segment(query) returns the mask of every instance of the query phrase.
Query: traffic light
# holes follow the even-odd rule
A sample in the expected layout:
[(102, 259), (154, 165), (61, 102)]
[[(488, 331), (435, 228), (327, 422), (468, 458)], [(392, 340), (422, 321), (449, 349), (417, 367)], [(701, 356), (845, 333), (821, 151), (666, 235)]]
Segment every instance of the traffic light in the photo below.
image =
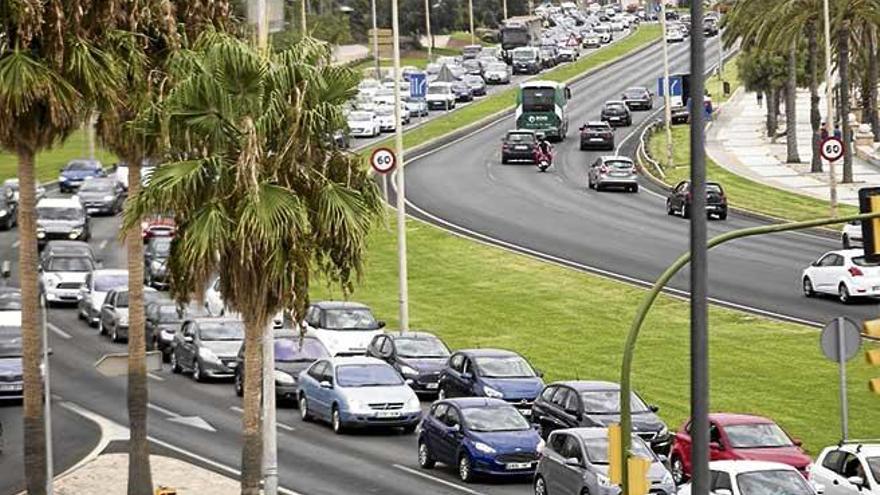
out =
[(651, 467), (651, 460), (639, 457), (630, 457), (628, 461), (629, 495), (648, 495), (650, 488), (650, 482), (648, 478), (648, 474)]
[(622, 484), (622, 441), (620, 424), (610, 424), (608, 427), (608, 450), (609, 472), (609, 478), (613, 484), (618, 485)]
[[(864, 219), (861, 224), (862, 229), (863, 247), (865, 258), (869, 261), (880, 262), (880, 218)], [(859, 189), (859, 201), (860, 213), (864, 214), (869, 213), (880, 213), (880, 187), (871, 187)]]
[[(863, 323), (863, 332), (866, 336), (880, 339), (880, 319), (876, 319), (874, 320), (868, 320)], [(869, 365), (880, 367), (880, 348), (866, 350), (866, 359)], [(880, 394), (880, 378), (874, 378), (869, 380), (869, 389), (876, 394)]]

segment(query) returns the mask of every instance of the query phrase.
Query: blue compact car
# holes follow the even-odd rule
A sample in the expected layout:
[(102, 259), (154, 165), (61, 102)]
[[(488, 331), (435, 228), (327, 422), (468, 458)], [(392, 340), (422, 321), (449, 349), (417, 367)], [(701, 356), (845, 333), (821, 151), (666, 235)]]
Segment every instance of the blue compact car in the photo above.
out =
[(60, 192), (64, 193), (77, 191), (86, 179), (106, 176), (101, 164), (98, 160), (78, 159), (76, 160), (71, 160), (61, 171), (58, 179)]
[(532, 367), (527, 360), (515, 352), (497, 349), (472, 349), (458, 351), (452, 355), (440, 375), (439, 398), (460, 397), (485, 397), (502, 399), (517, 408), (523, 416), (530, 418), (534, 401), (544, 386), (541, 374)]
[(487, 398), (460, 398), (443, 400), (435, 402), (421, 424), (418, 440), (418, 462), (423, 469), (431, 469), (438, 462), (457, 467), (458, 475), (462, 481), (469, 482), (479, 475), (498, 477), (528, 477), (534, 475), (544, 444), (538, 433), (516, 409), (503, 400)]

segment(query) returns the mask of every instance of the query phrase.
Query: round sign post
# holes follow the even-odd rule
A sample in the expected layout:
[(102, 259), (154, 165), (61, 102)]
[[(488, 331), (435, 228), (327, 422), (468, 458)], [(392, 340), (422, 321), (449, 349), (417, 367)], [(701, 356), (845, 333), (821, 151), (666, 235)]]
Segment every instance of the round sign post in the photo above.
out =
[(844, 143), (840, 138), (831, 136), (821, 142), (820, 147), (820, 155), (826, 160), (830, 162), (834, 162), (840, 159), (844, 154)]
[(373, 151), (370, 158), (370, 162), (373, 169), (378, 173), (384, 175), (392, 171), (396, 165), (396, 157), (393, 151), (389, 148), (381, 147)]
[(827, 359), (838, 363), (841, 424), (842, 441), (846, 441), (848, 437), (848, 407), (846, 373), (846, 362), (854, 357), (858, 352), (861, 346), (861, 335), (859, 327), (854, 321), (845, 317), (838, 317), (827, 324), (823, 329), (820, 336), (820, 348)]

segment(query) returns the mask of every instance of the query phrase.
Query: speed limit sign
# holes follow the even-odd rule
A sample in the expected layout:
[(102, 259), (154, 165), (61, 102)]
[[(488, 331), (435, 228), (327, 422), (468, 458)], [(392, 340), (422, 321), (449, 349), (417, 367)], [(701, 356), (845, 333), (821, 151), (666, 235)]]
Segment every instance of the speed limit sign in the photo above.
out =
[(394, 153), (391, 149), (382, 147), (373, 151), (370, 160), (372, 168), (378, 173), (382, 174), (386, 174), (393, 170), (396, 164), (396, 158)]
[(829, 137), (822, 141), (820, 148), (820, 153), (822, 157), (830, 162), (838, 161), (844, 154), (844, 145), (842, 139), (835, 137)]

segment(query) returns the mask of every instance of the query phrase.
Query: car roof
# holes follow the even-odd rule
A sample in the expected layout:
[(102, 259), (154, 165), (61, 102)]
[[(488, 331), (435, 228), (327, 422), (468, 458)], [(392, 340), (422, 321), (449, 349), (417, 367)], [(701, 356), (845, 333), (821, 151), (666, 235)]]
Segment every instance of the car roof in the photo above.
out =
[(621, 100), (609, 100), (605, 102), (605, 106), (614, 104), (615, 105), (624, 105), (625, 103)]
[(369, 307), (361, 303), (350, 301), (319, 301), (312, 303), (312, 305), (321, 309), (369, 309)]
[(243, 321), (241, 319), (222, 316), (221, 317), (213, 316), (193, 316), (195, 317), (188, 318), (187, 321), (191, 321), (197, 323), (207, 322), (226, 323), (240, 323)]
[(383, 365), (387, 365), (386, 362), (376, 358), (363, 356), (339, 356), (327, 358), (327, 360), (332, 366), (351, 365), (374, 365), (378, 364)]
[(626, 161), (632, 163), (633, 161), (632, 159), (626, 156), (620, 155), (604, 155), (600, 157), (603, 161)]
[(618, 383), (606, 381), (596, 381), (575, 380), (552, 382), (550, 385), (561, 385), (570, 387), (578, 391), (612, 390), (619, 390), (620, 387)]
[(737, 460), (726, 460), (722, 461), (714, 461), (709, 463), (710, 470), (717, 470), (732, 473), (741, 473), (759, 471), (772, 471), (783, 470), (797, 472), (795, 468), (787, 464), (777, 462), (765, 461)]
[(548, 88), (557, 89), (566, 86), (562, 83), (554, 81), (540, 80), (534, 80), (521, 83), (520, 86), (521, 89), (530, 88)]
[(66, 208), (70, 207), (74, 207), (82, 209), (82, 205), (78, 200), (71, 197), (66, 198), (43, 198), (37, 203), (37, 207), (62, 207)]
[(866, 456), (871, 457), (880, 455), (880, 443), (847, 443), (839, 446), (831, 446), (826, 449), (838, 449), (852, 453), (860, 453)]
[(519, 356), (519, 354), (513, 351), (503, 349), (485, 348), (478, 349), (463, 349), (456, 352), (459, 353), (464, 354), (471, 357), (490, 356)]
[(721, 425), (752, 424), (759, 423), (770, 424), (775, 422), (768, 418), (760, 416), (734, 413), (711, 413), (709, 416), (710, 421), (716, 422)]
[(535, 131), (527, 129), (512, 129), (507, 131), (507, 134), (535, 134)]
[(92, 271), (92, 277), (102, 275), (127, 275), (129, 270), (123, 269), (96, 269)]
[(599, 127), (599, 126), (606, 127), (611, 127), (609, 123), (605, 121), (589, 121), (585, 123), (585, 125)]
[(432, 333), (423, 331), (391, 331), (386, 333), (384, 334), (392, 338), (424, 339), (439, 339), (436, 335)]
[(454, 405), (461, 409), (472, 408), (509, 405), (506, 401), (500, 399), (481, 397), (462, 397), (458, 398), (444, 399), (442, 402)]

